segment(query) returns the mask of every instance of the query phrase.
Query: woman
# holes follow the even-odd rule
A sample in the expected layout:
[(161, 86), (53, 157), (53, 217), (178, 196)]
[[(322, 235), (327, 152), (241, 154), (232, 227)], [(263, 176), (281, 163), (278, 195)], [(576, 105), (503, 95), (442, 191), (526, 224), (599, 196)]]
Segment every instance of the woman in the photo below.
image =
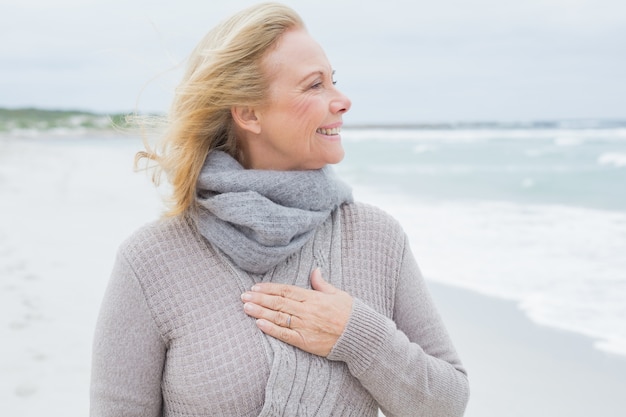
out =
[(172, 205), (166, 218), (142, 228), (122, 244), (100, 312), (94, 344), (91, 395), (92, 416), (376, 416), (379, 408), (388, 416), (462, 416), (468, 397), (467, 377), (433, 305), (399, 223), (374, 207), (353, 202), (349, 188), (335, 178), (326, 166), (344, 158), (340, 134), (343, 114), (350, 109), (350, 100), (336, 89), (331, 66), (319, 45), (309, 36), (296, 12), (280, 4), (262, 4), (242, 11), (213, 29), (194, 51), (170, 112), (170, 128), (159, 151), (139, 154), (157, 161), (172, 185)]

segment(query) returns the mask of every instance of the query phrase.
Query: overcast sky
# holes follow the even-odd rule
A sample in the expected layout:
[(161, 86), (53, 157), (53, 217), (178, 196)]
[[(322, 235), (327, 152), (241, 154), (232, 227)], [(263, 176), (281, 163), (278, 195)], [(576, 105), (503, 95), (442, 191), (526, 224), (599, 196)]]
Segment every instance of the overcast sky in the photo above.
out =
[[(353, 123), (414, 123), (452, 121), (506, 121), (575, 118), (626, 118), (626, 0), (435, 0), (385, 1), (295, 0), (286, 2), (301, 14), (312, 34), (322, 44), (336, 70), (338, 86), (354, 101), (346, 120)], [(167, 111), (172, 91), (181, 72), (176, 69), (210, 27), (233, 12), (256, 1), (232, 0), (178, 0), (155, 6), (155, 0), (2, 0), (0, 7), (0, 107), (35, 107), (89, 110), (98, 112)]]

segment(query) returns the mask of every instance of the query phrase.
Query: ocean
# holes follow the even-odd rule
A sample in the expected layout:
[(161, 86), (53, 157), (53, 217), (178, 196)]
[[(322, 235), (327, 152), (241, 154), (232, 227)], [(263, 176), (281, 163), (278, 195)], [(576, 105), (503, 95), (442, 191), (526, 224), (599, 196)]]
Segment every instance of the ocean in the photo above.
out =
[[(531, 320), (541, 325), (585, 335), (602, 351), (626, 357), (626, 122), (587, 121), (546, 123), (344, 128), (342, 135), (347, 158), (334, 169), (354, 189), (355, 199), (379, 206), (394, 216), (404, 227), (425, 279), (459, 287), (515, 302)], [(0, 327), (1, 352), (0, 361), (0, 401), (20, 416), (35, 408), (35, 415), (49, 407), (63, 409), (68, 403), (54, 391), (75, 392), (80, 399), (72, 407), (76, 410), (86, 409), (92, 330), (117, 247), (136, 228), (160, 215), (160, 197), (145, 174), (132, 172), (133, 154), (142, 147), (138, 137), (124, 137), (109, 131), (73, 130), (15, 131), (0, 133)]]
[(347, 129), (343, 135), (347, 155), (336, 171), (354, 187), (357, 198), (380, 206), (395, 216), (404, 226), (424, 275), (428, 279), (473, 290), (486, 295), (513, 300), (536, 323), (592, 337), (596, 348), (626, 356), (626, 122), (585, 121), (502, 125), (496, 124), (450, 126), (443, 128)]

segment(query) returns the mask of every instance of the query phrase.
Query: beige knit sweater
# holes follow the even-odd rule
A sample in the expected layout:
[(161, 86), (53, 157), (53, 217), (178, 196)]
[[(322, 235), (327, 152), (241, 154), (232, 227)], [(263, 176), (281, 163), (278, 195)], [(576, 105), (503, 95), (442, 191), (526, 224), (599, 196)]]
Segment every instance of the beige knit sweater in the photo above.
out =
[[(238, 268), (199, 235), (188, 219), (182, 217), (158, 221), (139, 230), (121, 246), (102, 306), (94, 341), (91, 392), (91, 416), (376, 416), (379, 407), (387, 416), (462, 416), (468, 399), (468, 383), (465, 372), (433, 304), (411, 252), (405, 235), (396, 221), (376, 208), (358, 203), (342, 205), (319, 229), (314, 236), (299, 252), (264, 275), (251, 275)], [(260, 280), (310, 287), (308, 277), (314, 266), (319, 266), (325, 279), (355, 297), (353, 311), (344, 332), (326, 359), (299, 350), (263, 334), (243, 311), (240, 295)]]

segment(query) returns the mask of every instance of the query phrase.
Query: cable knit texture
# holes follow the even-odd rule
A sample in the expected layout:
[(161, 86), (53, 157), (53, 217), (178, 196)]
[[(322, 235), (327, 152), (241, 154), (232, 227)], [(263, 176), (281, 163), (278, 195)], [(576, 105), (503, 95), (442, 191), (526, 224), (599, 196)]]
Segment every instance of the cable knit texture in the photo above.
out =
[[(121, 247), (101, 309), (94, 342), (91, 393), (91, 416), (376, 416), (379, 406), (386, 416), (462, 416), (468, 397), (468, 382), (462, 366), (427, 291), (404, 234), (395, 220), (372, 206), (351, 203), (334, 210), (300, 249), (263, 274), (248, 273), (200, 234), (188, 218), (181, 217), (150, 223), (130, 237)], [(240, 295), (258, 281), (286, 283), (310, 288), (309, 273), (318, 265), (327, 280), (355, 297), (353, 310), (345, 330), (326, 359), (309, 354), (263, 334), (243, 311)]]

